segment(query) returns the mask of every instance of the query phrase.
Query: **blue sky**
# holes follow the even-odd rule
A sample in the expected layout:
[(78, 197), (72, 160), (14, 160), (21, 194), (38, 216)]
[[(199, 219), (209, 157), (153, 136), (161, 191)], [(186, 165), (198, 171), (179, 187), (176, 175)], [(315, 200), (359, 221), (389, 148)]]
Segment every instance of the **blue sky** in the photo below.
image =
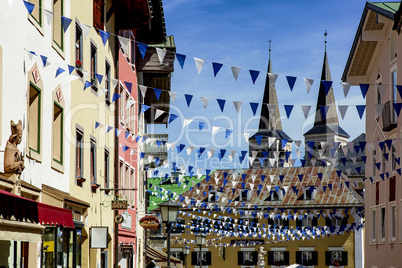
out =
[[(314, 116), (312, 107), (309, 118), (305, 121), (300, 105), (316, 105), (324, 52), (324, 31), (327, 30), (327, 50), (337, 105), (349, 105), (364, 104), (359, 87), (352, 87), (347, 98), (344, 97), (340, 81), (366, 1), (357, 0), (325, 1), (319, 0), (297, 1), (264, 1), (210, 0), (197, 1), (191, 0), (165, 0), (164, 7), (167, 35), (174, 35), (177, 53), (187, 55), (183, 70), (175, 60), (171, 91), (177, 92), (177, 98), (171, 110), (181, 117), (167, 127), (157, 126), (155, 133), (169, 133), (169, 141), (196, 146), (207, 145), (208, 148), (225, 148), (229, 150), (247, 150), (248, 146), (241, 136), (241, 132), (248, 132), (252, 135), (257, 130), (268, 62), (268, 40), (272, 38), (272, 56), (273, 72), (279, 75), (276, 86), (282, 121), (283, 130), (294, 140), (301, 140), (305, 132), (311, 128)], [(360, 121), (354, 105), (348, 109), (344, 121), (339, 116), (340, 124), (353, 139), (365, 131), (364, 118)], [(225, 139), (224, 130), (211, 136), (212, 125), (235, 130), (229, 139)], [(302, 77), (315, 79), (311, 92), (308, 95)], [(291, 93), (285, 75), (298, 77), (296, 83)], [(211, 61), (224, 64), (219, 73), (214, 77)], [(193, 57), (206, 60), (199, 75)], [(242, 67), (238, 79), (234, 81), (230, 66)], [(249, 69), (261, 71), (254, 85), (250, 77)], [(291, 116), (287, 119), (283, 108), (285, 104), (294, 106)], [(242, 108), (238, 115), (235, 110), (232, 101), (243, 101)], [(255, 117), (252, 113), (249, 102), (260, 102)], [(187, 107), (183, 93), (194, 95), (191, 105)], [(215, 99), (227, 99), (223, 114)], [(200, 100), (201, 96), (211, 98), (206, 111)], [(198, 121), (207, 122), (207, 128), (198, 132)], [(183, 118), (195, 120), (182, 130)]]

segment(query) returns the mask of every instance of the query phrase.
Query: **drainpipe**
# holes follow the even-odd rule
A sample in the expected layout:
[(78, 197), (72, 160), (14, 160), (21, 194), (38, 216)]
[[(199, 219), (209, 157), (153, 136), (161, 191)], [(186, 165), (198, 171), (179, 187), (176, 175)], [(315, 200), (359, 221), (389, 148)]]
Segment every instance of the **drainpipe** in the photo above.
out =
[[(115, 238), (114, 243), (114, 268), (118, 268), (118, 226), (119, 228), (118, 223), (114, 220), (118, 214), (119, 210), (114, 210), (114, 216), (113, 220), (114, 224), (114, 234)], [(117, 189), (119, 188), (118, 181), (119, 183), (119, 174), (118, 170), (119, 164), (119, 139), (120, 138), (116, 137), (115, 142), (115, 153), (114, 184), (114, 188)], [(119, 46), (117, 42), (115, 45), (115, 59), (116, 79), (119, 80)], [(118, 119), (120, 107), (116, 107), (116, 103), (115, 105), (115, 109), (114, 114), (115, 120), (114, 125), (115, 129), (118, 129), (119, 125)], [(117, 34), (118, 30), (115, 24), (115, 31)], [(118, 191), (114, 190), (114, 195), (116, 195)], [(119, 88), (119, 84), (117, 84), (117, 88)], [(120, 102), (116, 102), (118, 106)]]

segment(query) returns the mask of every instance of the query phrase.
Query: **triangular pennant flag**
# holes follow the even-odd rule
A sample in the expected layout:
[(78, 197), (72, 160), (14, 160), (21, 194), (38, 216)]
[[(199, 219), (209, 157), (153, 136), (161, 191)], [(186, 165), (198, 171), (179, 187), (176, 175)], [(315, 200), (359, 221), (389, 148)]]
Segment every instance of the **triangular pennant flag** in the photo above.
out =
[(384, 104), (375, 104), (376, 115), (380, 117), (382, 116), (382, 112), (384, 107)]
[(101, 124), (99, 122), (95, 122), (95, 129), (97, 129)]
[(333, 81), (328, 81), (322, 80), (322, 83), (324, 87), (325, 92), (326, 96), (331, 88)]
[(231, 66), (232, 73), (235, 81), (237, 81), (237, 79), (241, 69), (240, 67)]
[(303, 77), (305, 84), (308, 94), (310, 93), (312, 85), (313, 85), (314, 79), (310, 79), (304, 78)]
[(223, 65), (224, 64), (213, 62), (212, 63), (212, 64), (214, 75), (215, 78), (217, 74)]
[(75, 67), (71, 65), (68, 65), (69, 73), (70, 76), (71, 74), (75, 69)]
[(293, 108), (293, 105), (284, 105), (284, 106), (286, 113), (288, 119), (289, 119), (291, 112)]
[(204, 60), (203, 59), (195, 58), (194, 56), (194, 59), (198, 73), (199, 75), (201, 71), (204, 63)]
[(252, 110), (254, 116), (255, 116), (257, 108), (258, 108), (259, 103), (256, 103), (250, 102), (250, 106)]
[(171, 104), (174, 104), (176, 98), (177, 92), (175, 92), (169, 91), (170, 100)]
[(141, 112), (141, 114), (148, 110), (150, 107), (150, 106), (143, 104), (142, 103), (141, 110), (140, 114)]
[(323, 120), (326, 120), (326, 116), (329, 110), (330, 106), (326, 106), (322, 105), (321, 107), (320, 105), (320, 109)]
[(155, 112), (155, 116), (154, 120), (155, 120), (161, 116), (163, 113), (164, 115), (164, 111), (158, 109), (157, 108)]
[(140, 53), (142, 57), (142, 59), (144, 59), (146, 52), (148, 48), (148, 45), (146, 44), (142, 44), (144, 43), (137, 42), (137, 45), (139, 49)]
[(43, 9), (46, 21), (48, 25), (53, 21), (53, 12), (49, 10), (45, 9)]
[(160, 64), (161, 66), (163, 62), (167, 51), (164, 49), (163, 49), (156, 47), (156, 50), (157, 54)]
[[(240, 110), (242, 102), (240, 101), (233, 101), (234, 106), (237, 113), (238, 114)], [(254, 114), (255, 116), (255, 111)]]
[(311, 108), (311, 105), (302, 105), (301, 107), (305, 118), (306, 120), (308, 116)]
[(253, 70), (249, 70), (251, 78), (253, 82), (254, 85), (255, 83), (255, 82), (259, 75), (260, 71)]
[[(32, 14), (33, 11), (35, 7), (35, 5), (29, 2), (24, 0), (24, 3), (26, 8), (30, 15), (31, 14)], [(41, 8), (40, 6), (39, 8)]]
[(105, 46), (108, 39), (110, 35), (110, 33), (108, 32), (104, 32), (106, 31), (99, 30), (99, 33), (101, 37), (104, 47)]
[(233, 131), (234, 130), (226, 129), (225, 135), (225, 139), (227, 139)]
[(64, 33), (65, 33), (70, 25), (72, 20), (70, 18), (63, 16), (61, 16), (61, 20), (63, 28)]
[(217, 126), (212, 126), (212, 135), (213, 135), (221, 128)]
[(118, 39), (121, 47), (123, 51), (123, 52), (128, 54), (128, 50), (127, 52), (129, 41), (130, 41), (129, 39), (122, 36), (118, 36)]
[(399, 117), (402, 106), (402, 103), (393, 103), (393, 106), (398, 117)]
[(396, 85), (397, 91), (398, 91), (401, 98), (402, 98), (402, 85)]
[(207, 106), (209, 101), (209, 97), (200, 97), (202, 103), (205, 109), (207, 109)]
[(110, 131), (111, 129), (112, 131), (113, 127), (109, 126), (108, 126), (107, 130), (106, 130), (108, 134)]
[(345, 98), (347, 97), (349, 91), (351, 86), (350, 83), (346, 82), (341, 82), (341, 86), (342, 85)]
[(84, 90), (89, 87), (92, 86), (92, 83), (88, 81), (85, 81), (84, 88)]
[(42, 55), (40, 55), (41, 58), (43, 63), (43, 67), (46, 67), (47, 60), (48, 58), (46, 56)]
[(270, 148), (275, 141), (277, 139), (274, 137), (268, 137), (268, 148)]
[(201, 131), (206, 125), (207, 124), (203, 122), (199, 122), (199, 131)]
[(224, 108), (226, 100), (222, 99), (217, 99), (217, 101), (222, 112), (224, 111)]
[(260, 146), (263, 136), (261, 135), (256, 135), (254, 136), (259, 146)]
[[(100, 85), (100, 83), (101, 83), (103, 79), (103, 75), (102, 74), (98, 74), (96, 73), (95, 75)], [(131, 88), (130, 91), (131, 93)]]
[(168, 123), (169, 124), (177, 118), (178, 118), (178, 116), (174, 114), (170, 114), (169, 120)]
[(288, 139), (281, 139), (282, 150), (283, 149), (284, 149), (288, 142)]
[(145, 99), (145, 97), (147, 90), (147, 86), (139, 85), (138, 86), (139, 88), (143, 99)]
[(370, 84), (360, 84), (360, 87), (363, 98), (365, 99), (367, 93), (369, 88)]
[(276, 74), (268, 73), (269, 78), (269, 82), (270, 86), (274, 86), (278, 77), (278, 74)]
[(292, 91), (297, 78), (298, 77), (290, 76), (286, 76), (287, 81), (291, 91)]
[(182, 54), (176, 53), (176, 58), (180, 65), (182, 69), (183, 69), (186, 57), (187, 56)]
[(66, 71), (60, 67), (57, 68), (59, 69), (57, 69), (55, 77), (56, 77), (62, 73)]
[(187, 118), (184, 119), (183, 128), (189, 124), (194, 120), (190, 119), (185, 119)]
[(193, 95), (188, 94), (184, 94), (186, 101), (188, 107), (189, 107), (193, 97)]
[(344, 120), (345, 115), (348, 108), (348, 106), (346, 105), (338, 105), (338, 109), (341, 115), (342, 120)]
[(159, 101), (161, 94), (162, 90), (157, 88), (153, 88), (155, 95), (157, 99), (157, 101)]
[(356, 108), (358, 112), (360, 118), (361, 120), (366, 107), (366, 105), (356, 105)]

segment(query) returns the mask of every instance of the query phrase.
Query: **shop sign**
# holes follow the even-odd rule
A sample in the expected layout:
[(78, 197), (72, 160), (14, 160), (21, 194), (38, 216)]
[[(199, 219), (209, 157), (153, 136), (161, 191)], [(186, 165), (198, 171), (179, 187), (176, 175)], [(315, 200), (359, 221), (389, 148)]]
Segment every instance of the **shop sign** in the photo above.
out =
[(114, 210), (126, 210), (128, 206), (128, 201), (126, 200), (113, 200), (111, 204), (111, 208)]
[(145, 229), (153, 229), (158, 228), (160, 223), (158, 217), (157, 217), (153, 215), (147, 215), (143, 217), (139, 220), (139, 225)]

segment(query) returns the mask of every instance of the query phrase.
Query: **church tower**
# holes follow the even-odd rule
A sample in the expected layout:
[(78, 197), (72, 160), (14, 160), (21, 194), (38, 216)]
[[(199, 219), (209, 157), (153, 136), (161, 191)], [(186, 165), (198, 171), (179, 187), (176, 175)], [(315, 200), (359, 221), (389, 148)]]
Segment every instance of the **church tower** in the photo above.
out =
[(292, 141), (289, 136), (283, 133), (277, 98), (275, 84), (269, 76), (269, 74), (273, 75), (271, 60), (271, 46), (269, 49), (269, 60), (261, 111), (259, 126), (259, 131), (249, 138), (249, 158), (254, 161), (250, 161), (250, 168), (263, 168), (286, 167), (290, 167), (291, 165), (290, 161), (291, 145)]
[[(318, 97), (315, 115), (314, 126), (304, 134), (305, 140), (305, 166), (330, 165), (335, 165), (335, 163), (331, 163), (331, 158), (333, 158), (332, 152), (336, 151), (337, 147), (332, 150), (334, 144), (339, 142), (341, 146), (347, 145), (350, 136), (340, 127), (338, 119), (336, 106), (331, 77), (326, 48), (326, 40), (325, 45), (324, 59)], [(325, 31), (325, 37), (327, 34)]]

